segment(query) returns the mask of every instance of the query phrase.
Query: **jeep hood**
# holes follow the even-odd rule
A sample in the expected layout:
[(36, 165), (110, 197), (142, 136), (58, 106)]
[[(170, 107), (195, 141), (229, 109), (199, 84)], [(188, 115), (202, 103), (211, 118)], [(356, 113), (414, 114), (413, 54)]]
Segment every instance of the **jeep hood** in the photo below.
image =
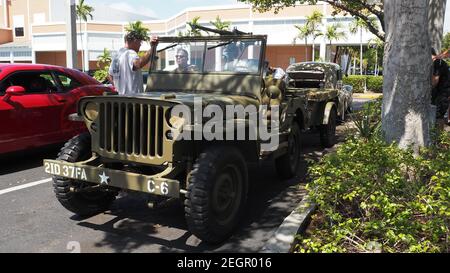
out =
[(249, 105), (253, 105), (258, 107), (260, 103), (259, 103), (258, 99), (243, 95), (234, 95), (211, 93), (199, 93), (175, 92), (149, 92), (145, 93), (142, 93), (125, 96), (121, 96), (121, 98), (127, 97), (131, 99), (145, 99), (164, 102), (166, 103), (183, 104), (188, 106), (193, 107), (195, 102), (201, 100), (203, 108), (209, 105), (217, 105), (221, 106), (232, 105), (241, 105), (245, 107)]

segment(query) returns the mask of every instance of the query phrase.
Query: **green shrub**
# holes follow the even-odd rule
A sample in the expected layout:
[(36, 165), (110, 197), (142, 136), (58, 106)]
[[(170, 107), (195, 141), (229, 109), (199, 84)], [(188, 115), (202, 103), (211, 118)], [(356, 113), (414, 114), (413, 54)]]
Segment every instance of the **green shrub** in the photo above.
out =
[(357, 132), (357, 136), (364, 139), (369, 139), (375, 137), (381, 137), (381, 113), (382, 99), (378, 99), (376, 100), (370, 101), (364, 104), (362, 110), (356, 112), (351, 114), (350, 116), (355, 125)]
[(107, 79), (108, 75), (108, 70), (104, 69), (99, 70), (95, 71), (94, 76), (93, 76), (96, 80), (100, 82), (104, 82)]
[(383, 77), (381, 76), (349, 75), (351, 76), (345, 77), (343, 79), (343, 83), (345, 84), (352, 85), (353, 87), (353, 92), (356, 93), (363, 93), (364, 91), (364, 87), (366, 84), (367, 91), (372, 92), (378, 93), (382, 93), (383, 89)]
[(372, 251), (393, 252), (449, 252), (450, 198), (450, 133), (443, 131), (436, 145), (421, 151), (420, 155), (414, 156), (412, 151), (399, 149), (396, 144), (387, 144), (378, 138), (364, 139), (352, 138), (338, 148), (336, 153), (325, 156), (321, 161), (311, 168), (312, 182), (307, 186), (311, 199), (318, 204), (319, 209), (311, 224), (312, 228), (305, 234), (299, 237), (295, 252), (368, 252)]
[(347, 77), (343, 77), (343, 83), (345, 84), (352, 85), (353, 87), (353, 92), (356, 93), (363, 93), (366, 79), (366, 76), (356, 75), (350, 75)]
[(383, 77), (381, 76), (368, 76), (367, 79), (367, 87), (368, 91), (369, 91), (377, 93), (382, 93), (383, 91)]

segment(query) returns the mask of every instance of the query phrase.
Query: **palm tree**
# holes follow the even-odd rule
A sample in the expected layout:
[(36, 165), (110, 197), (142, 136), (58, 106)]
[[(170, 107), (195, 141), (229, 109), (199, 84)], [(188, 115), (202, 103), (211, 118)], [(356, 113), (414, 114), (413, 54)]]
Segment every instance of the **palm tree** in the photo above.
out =
[(360, 75), (362, 75), (363, 71), (362, 67), (363, 63), (363, 52), (362, 33), (363, 29), (367, 29), (367, 25), (363, 20), (358, 18), (350, 23), (349, 27), (350, 33), (355, 34), (359, 31), (360, 33)]
[(87, 22), (88, 18), (87, 19), (88, 15), (92, 21), (93, 17), (92, 13), (94, 10), (94, 8), (84, 3), (84, 0), (79, 0), (78, 6), (77, 4), (76, 7), (76, 13), (79, 20), (79, 25), (81, 37), (82, 59), (82, 63), (81, 61), (82, 67), (82, 71), (85, 71), (83, 61), (84, 63), (84, 50), (83, 37), (81, 29), (81, 23), (82, 21)]
[(102, 54), (97, 57), (97, 62), (98, 60), (97, 67), (103, 69), (109, 67), (110, 63), (111, 65), (112, 59), (111, 54), (109, 50), (105, 48)]
[[(193, 18), (191, 22), (188, 23), (191, 29), (187, 32), (187, 36), (201, 36), (201, 31), (197, 29), (195, 29), (192, 27), (200, 24), (198, 22), (200, 18), (201, 17), (197, 16)], [(183, 36), (182, 34), (181, 36)]]
[(218, 15), (215, 20), (216, 21), (210, 21), (211, 24), (218, 30), (229, 30), (231, 23), (232, 22), (226, 21), (222, 21)]
[(137, 39), (144, 41), (148, 41), (150, 40), (149, 33), (150, 32), (149, 28), (145, 27), (141, 21), (137, 21), (135, 22), (130, 22), (125, 28), (126, 32), (128, 33), (133, 32)]
[(329, 25), (328, 25), (324, 34), (325, 38), (329, 41), (330, 49), (330, 63), (331, 61), (331, 49), (333, 39), (335, 41), (348, 38), (345, 32), (346, 31), (341, 31), (338, 29), (342, 28), (342, 25), (338, 23), (337, 24)]
[(312, 34), (311, 30), (308, 25), (304, 24), (306, 25), (294, 25), (295, 28), (297, 28), (298, 32), (297, 36), (296, 36), (293, 41), (294, 45), (296, 43), (296, 39), (304, 39), (305, 43), (305, 61), (307, 61), (307, 41), (308, 37)]
[(384, 47), (384, 42), (380, 39), (377, 37), (368, 41), (370, 42), (368, 42), (369, 47), (374, 47), (375, 49), (375, 72), (375, 76), (378, 76), (378, 69), (379, 71), (378, 64), (378, 49)]
[(105, 82), (108, 77), (108, 73), (110, 64), (111, 64), (112, 60), (111, 54), (109, 50), (105, 48), (102, 54), (97, 57), (97, 66), (99, 69), (94, 74), (94, 78), (98, 80), (100, 82)]
[(307, 16), (306, 17), (306, 25), (308, 25), (311, 31), (311, 35), (313, 39), (312, 48), (312, 54), (313, 62), (315, 59), (315, 39), (320, 36), (323, 35), (320, 31), (320, 29), (319, 29), (322, 24), (322, 20), (324, 16), (320, 11), (315, 10), (311, 15)]

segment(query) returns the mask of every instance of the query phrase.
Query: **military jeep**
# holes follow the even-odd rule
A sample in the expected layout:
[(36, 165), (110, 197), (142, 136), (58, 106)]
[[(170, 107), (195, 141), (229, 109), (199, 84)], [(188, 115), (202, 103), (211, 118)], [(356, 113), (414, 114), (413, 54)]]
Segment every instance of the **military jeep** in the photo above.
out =
[(337, 98), (336, 102), (337, 110), (337, 115), (340, 120), (345, 120), (346, 113), (352, 110), (353, 94), (353, 87), (349, 85), (343, 85), (342, 78), (342, 71), (340, 66), (334, 63), (326, 62), (302, 62), (300, 63), (291, 64), (287, 69), (288, 79), (287, 78), (288, 84), (292, 89), (294, 91), (307, 92), (313, 97), (310, 97), (310, 103), (316, 100), (316, 96), (320, 94), (326, 94), (337, 93)]
[[(302, 92), (298, 88), (286, 86), (286, 81), (265, 74), (264, 67), (267, 36), (247, 34), (235, 31), (222, 33), (218, 36), (180, 37), (161, 37), (148, 77), (145, 93), (123, 96), (108, 94), (102, 96), (82, 98), (78, 104), (78, 113), (73, 119), (84, 122), (89, 130), (89, 134), (79, 135), (66, 143), (56, 160), (44, 160), (45, 171), (53, 176), (54, 191), (59, 202), (67, 209), (79, 215), (91, 215), (108, 209), (120, 190), (129, 190), (147, 193), (153, 200), (175, 198), (184, 202), (186, 220), (190, 231), (205, 242), (218, 243), (228, 238), (237, 226), (243, 215), (249, 188), (248, 163), (259, 163), (262, 159), (273, 158), (279, 175), (285, 179), (296, 175), (300, 159), (300, 132), (314, 126), (322, 128), (322, 134), (328, 146), (334, 141), (337, 92), (318, 91), (316, 96)], [(177, 68), (177, 51), (181, 48), (188, 52), (188, 65), (196, 68), (183, 71)], [(220, 111), (229, 109), (248, 109), (242, 113), (237, 111), (231, 115), (220, 115)], [(212, 111), (199, 116), (197, 107), (208, 108)], [(264, 116), (255, 122), (254, 116), (260, 113)], [(267, 128), (267, 134), (261, 132), (260, 126)], [(205, 127), (210, 129), (210, 135), (205, 133)], [(174, 113), (177, 108), (185, 111)], [(246, 132), (243, 138), (239, 130)], [(217, 137), (210, 138), (211, 133)]]

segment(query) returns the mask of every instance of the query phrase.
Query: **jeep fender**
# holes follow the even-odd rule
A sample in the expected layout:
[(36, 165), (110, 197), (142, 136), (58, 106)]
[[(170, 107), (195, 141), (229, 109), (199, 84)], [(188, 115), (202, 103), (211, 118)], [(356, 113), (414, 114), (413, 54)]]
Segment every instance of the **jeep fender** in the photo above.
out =
[(333, 102), (328, 102), (325, 107), (324, 112), (324, 114), (322, 124), (324, 125), (328, 124), (331, 111), (334, 109), (332, 108), (336, 108), (336, 104)]

